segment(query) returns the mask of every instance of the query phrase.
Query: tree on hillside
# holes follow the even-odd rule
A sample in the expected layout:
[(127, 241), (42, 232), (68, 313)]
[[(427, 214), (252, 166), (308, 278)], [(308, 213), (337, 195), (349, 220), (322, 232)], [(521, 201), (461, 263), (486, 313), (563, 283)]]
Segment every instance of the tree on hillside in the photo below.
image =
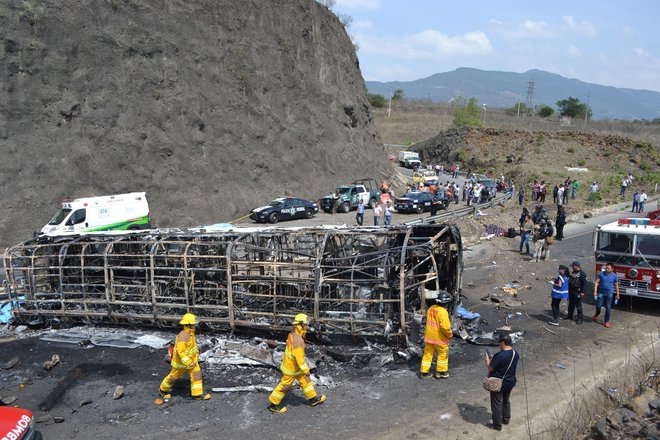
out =
[(481, 115), (481, 111), (477, 104), (477, 99), (473, 97), (466, 101), (463, 97), (458, 97), (452, 101), (453, 126), (458, 128), (467, 126), (472, 127), (482, 127)]
[(386, 101), (384, 96), (383, 95), (375, 94), (368, 93), (367, 96), (370, 103), (372, 107), (380, 108), (385, 107)]
[(516, 104), (509, 108), (505, 108), (504, 110), (508, 115), (517, 116), (532, 116), (534, 113), (534, 109), (530, 108), (524, 102), (520, 102)]
[(542, 105), (544, 106), (541, 106), (537, 113), (539, 117), (546, 118), (550, 116), (554, 113), (554, 109), (551, 107), (546, 105)]
[(392, 96), (392, 100), (394, 101), (402, 99), (404, 96), (404, 92), (402, 89), (398, 89), (396, 90), (395, 90)]
[(572, 118), (579, 117), (584, 117), (585, 115), (590, 118), (592, 116), (592, 112), (590, 108), (585, 104), (580, 102), (579, 98), (570, 97), (570, 96), (566, 99), (561, 100), (556, 103), (559, 110), (561, 116), (567, 116)]

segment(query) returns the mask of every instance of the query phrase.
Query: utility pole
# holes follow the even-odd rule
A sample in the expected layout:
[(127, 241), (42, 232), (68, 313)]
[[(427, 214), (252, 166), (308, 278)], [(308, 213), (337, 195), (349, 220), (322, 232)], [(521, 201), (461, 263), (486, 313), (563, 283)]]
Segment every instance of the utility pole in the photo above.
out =
[(590, 97), (590, 93), (589, 91), (585, 107), (584, 122), (583, 130), (586, 130), (588, 116), (589, 108)]
[(485, 128), (486, 122), (486, 116), (487, 108), (487, 104), (484, 103), (482, 108), (483, 110), (483, 124)]
[(523, 120), (525, 116), (525, 115), (528, 111), (532, 109), (533, 97), (534, 92), (535, 84), (533, 80), (530, 80), (528, 84), (527, 95), (526, 104), (527, 108), (524, 114), (523, 115)]
[(390, 88), (390, 93), (388, 109), (387, 117), (390, 118), (391, 112), (392, 100), (393, 94), (393, 90), (394, 89)]

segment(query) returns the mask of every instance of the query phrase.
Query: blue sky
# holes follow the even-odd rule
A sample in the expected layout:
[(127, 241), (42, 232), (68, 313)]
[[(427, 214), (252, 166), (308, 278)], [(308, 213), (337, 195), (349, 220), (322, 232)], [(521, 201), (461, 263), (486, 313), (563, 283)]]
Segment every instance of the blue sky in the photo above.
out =
[(462, 67), (471, 67), (486, 70), (524, 72), (530, 69), (539, 69), (588, 82), (619, 87), (660, 91), (660, 34), (656, 31), (660, 17), (660, 0), (601, 1), (559, 0), (548, 1), (462, 0), (337, 0), (333, 9), (337, 15), (345, 14), (353, 18), (347, 29), (359, 47), (358, 54), (364, 80), (401, 81), (413, 80)]

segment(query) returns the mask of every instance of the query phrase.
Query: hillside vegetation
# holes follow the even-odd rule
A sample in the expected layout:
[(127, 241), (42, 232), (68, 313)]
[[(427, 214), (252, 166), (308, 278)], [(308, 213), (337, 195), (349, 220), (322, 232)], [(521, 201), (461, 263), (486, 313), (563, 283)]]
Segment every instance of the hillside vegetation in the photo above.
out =
[[(484, 128), (453, 129), (451, 109), (445, 105), (436, 105), (426, 102), (402, 101), (395, 104), (388, 119), (386, 109), (376, 109), (375, 120), (384, 142), (390, 144), (407, 144), (412, 149), (420, 152), (423, 161), (449, 163), (460, 162), (464, 170), (470, 168), (477, 173), (491, 171), (498, 175), (512, 176), (517, 183), (531, 183), (535, 179), (543, 180), (554, 185), (570, 177), (579, 179), (583, 184), (582, 196), (586, 195), (588, 184), (596, 180), (601, 187), (605, 203), (622, 200), (618, 197), (621, 180), (628, 171), (636, 177), (635, 189), (644, 189), (650, 194), (654, 191), (656, 183), (660, 183), (660, 125), (621, 121), (586, 121), (573, 121), (573, 126), (561, 127), (557, 118), (540, 119), (536, 117), (518, 118), (500, 110), (488, 109)], [(588, 168), (588, 172), (569, 172), (566, 167)]]

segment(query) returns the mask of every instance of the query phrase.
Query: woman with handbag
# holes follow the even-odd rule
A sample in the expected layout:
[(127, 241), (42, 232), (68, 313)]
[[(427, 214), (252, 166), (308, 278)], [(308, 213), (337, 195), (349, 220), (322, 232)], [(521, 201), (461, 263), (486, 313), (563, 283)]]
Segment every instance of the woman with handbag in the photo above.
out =
[(509, 424), (511, 417), (510, 395), (512, 390), (516, 384), (516, 367), (520, 356), (512, 347), (512, 341), (509, 334), (503, 333), (499, 335), (499, 344), (500, 350), (491, 358), (487, 352), (485, 361), (488, 369), (488, 377), (484, 380), (483, 385), (486, 390), (490, 392), (490, 397), (492, 417), (492, 422), (487, 425), (491, 429), (501, 431), (503, 424)]

